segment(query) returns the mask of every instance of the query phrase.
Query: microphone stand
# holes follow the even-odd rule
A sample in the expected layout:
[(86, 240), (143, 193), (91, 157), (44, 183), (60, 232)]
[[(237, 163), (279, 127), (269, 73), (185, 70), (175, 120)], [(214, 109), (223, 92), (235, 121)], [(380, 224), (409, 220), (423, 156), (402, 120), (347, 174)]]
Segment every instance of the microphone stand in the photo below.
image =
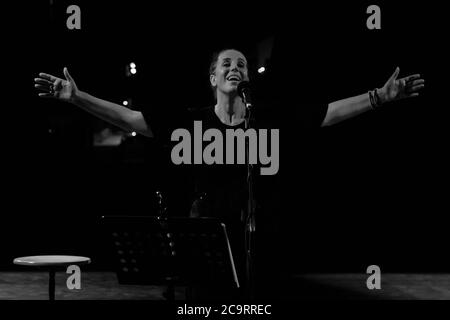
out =
[[(247, 183), (248, 191), (247, 212), (245, 224), (245, 242), (246, 264), (246, 296), (251, 299), (254, 298), (255, 290), (255, 241), (255, 214), (256, 204), (254, 194), (253, 166), (250, 162), (249, 153), (249, 141), (245, 140), (245, 147), (247, 171)], [(253, 106), (246, 98), (244, 94), (242, 99), (246, 107), (245, 120), (245, 129), (246, 131), (251, 128), (251, 124), (253, 120), (252, 116)]]

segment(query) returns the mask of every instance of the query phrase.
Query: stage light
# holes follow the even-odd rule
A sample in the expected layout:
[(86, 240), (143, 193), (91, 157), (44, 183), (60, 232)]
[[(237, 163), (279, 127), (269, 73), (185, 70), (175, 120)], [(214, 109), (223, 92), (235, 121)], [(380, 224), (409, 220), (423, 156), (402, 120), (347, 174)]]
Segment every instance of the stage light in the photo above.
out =
[(261, 67), (258, 69), (258, 73), (259, 73), (261, 74), (265, 72), (265, 67)]
[(128, 77), (133, 75), (137, 73), (136, 64), (137, 63), (131, 62), (130, 63), (126, 65), (126, 76), (128, 76)]
[(131, 134), (133, 137), (136, 136), (136, 132), (133, 131)]
[(124, 106), (127, 106), (128, 105), (128, 101), (126, 100), (124, 100), (123, 103)]

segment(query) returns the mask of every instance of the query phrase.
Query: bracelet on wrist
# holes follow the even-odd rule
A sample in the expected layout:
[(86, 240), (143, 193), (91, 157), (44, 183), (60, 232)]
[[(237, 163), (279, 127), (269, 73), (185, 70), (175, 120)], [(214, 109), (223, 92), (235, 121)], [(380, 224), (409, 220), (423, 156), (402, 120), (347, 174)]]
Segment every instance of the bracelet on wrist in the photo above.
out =
[(377, 91), (379, 89), (373, 89), (375, 90), (371, 90), (368, 92), (369, 96), (370, 105), (373, 110), (374, 110), (381, 106), (382, 103)]
[(374, 95), (375, 99), (376, 107), (378, 107), (382, 105), (382, 102), (379, 95), (378, 94), (378, 90), (376, 87), (374, 90)]

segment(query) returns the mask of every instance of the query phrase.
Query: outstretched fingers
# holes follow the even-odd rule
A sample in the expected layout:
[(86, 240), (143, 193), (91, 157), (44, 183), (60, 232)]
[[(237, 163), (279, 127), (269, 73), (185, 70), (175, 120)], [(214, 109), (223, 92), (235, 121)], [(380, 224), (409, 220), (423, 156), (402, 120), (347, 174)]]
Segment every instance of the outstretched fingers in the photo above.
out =
[(38, 93), (39, 97), (46, 98), (54, 98), (54, 95), (50, 93), (39, 93), (39, 95)]
[(55, 96), (54, 89), (58, 82), (61, 82), (61, 79), (46, 73), (39, 73), (39, 77), (38, 78), (34, 78), (34, 83), (35, 81), (34, 87), (42, 92), (38, 94), (40, 96), (38, 97), (47, 98), (54, 98)]
[(35, 88), (39, 90), (41, 90), (45, 92), (49, 92), (50, 91), (50, 87), (48, 86), (37, 84), (35, 84)]
[(409, 90), (406, 91), (411, 92), (416, 92), (424, 88), (424, 86), (422, 83), (421, 85), (413, 86), (407, 89)]
[(411, 86), (415, 86), (420, 85), (425, 83), (425, 80), (423, 79), (418, 79), (420, 80), (409, 81), (408, 85), (409, 84)]
[(419, 96), (419, 93), (415, 92), (416, 93), (409, 93), (405, 95), (405, 98), (411, 98)]
[(399, 74), (400, 70), (399, 66), (398, 68), (397, 66), (394, 72), (391, 76), (389, 80), (387, 81), (390, 82), (396, 80)]
[(73, 79), (69, 73), (67, 67), (64, 67), (63, 72), (65, 76), (67, 81), (72, 82), (73, 82)]
[(49, 74), (43, 73), (39, 73), (39, 76), (44, 79), (51, 81), (52, 83), (58, 79), (58, 78)]
[(425, 84), (424, 86), (425, 80), (423, 79), (417, 79), (419, 80), (408, 81), (407, 83), (407, 87), (405, 88), (407, 93), (413, 93), (418, 91), (424, 88)]
[(405, 82), (410, 82), (416, 80), (416, 79), (420, 79), (420, 74), (413, 74), (415, 75), (411, 75), (404, 78), (407, 81)]
[(34, 80), (36, 84), (46, 85), (48, 86), (53, 85), (53, 82), (50, 81), (42, 78), (35, 78)]

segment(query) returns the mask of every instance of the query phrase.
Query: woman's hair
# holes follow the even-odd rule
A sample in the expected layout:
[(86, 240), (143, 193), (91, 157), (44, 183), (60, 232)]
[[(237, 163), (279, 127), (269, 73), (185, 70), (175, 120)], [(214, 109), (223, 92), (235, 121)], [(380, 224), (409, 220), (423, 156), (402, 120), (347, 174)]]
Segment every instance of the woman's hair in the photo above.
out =
[[(210, 75), (214, 74), (218, 61), (219, 55), (226, 51), (231, 50), (237, 51), (243, 53), (240, 50), (232, 48), (226, 48), (219, 51), (214, 52), (212, 56), (210, 65), (209, 70), (209, 75)], [(217, 95), (216, 88), (211, 85), (211, 88), (213, 92), (215, 99), (217, 99)]]
[(214, 74), (218, 61), (218, 59), (221, 53), (230, 49), (222, 49), (224, 50), (217, 51), (213, 53), (210, 64), (209, 71), (209, 75), (210, 75)]

